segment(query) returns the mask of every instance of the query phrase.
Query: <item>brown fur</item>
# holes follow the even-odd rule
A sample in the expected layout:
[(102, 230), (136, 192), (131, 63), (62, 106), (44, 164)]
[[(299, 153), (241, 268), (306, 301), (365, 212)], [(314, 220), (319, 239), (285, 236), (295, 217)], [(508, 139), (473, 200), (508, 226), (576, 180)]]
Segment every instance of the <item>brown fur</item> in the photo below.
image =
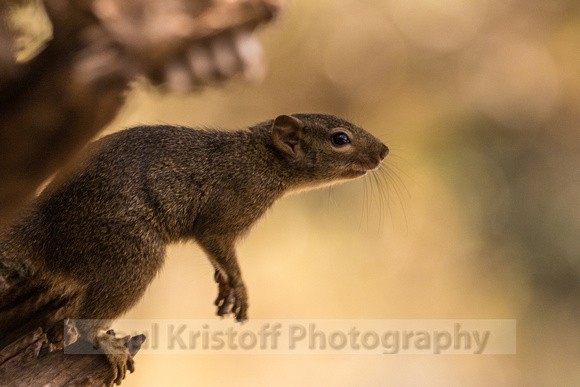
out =
[[(29, 210), (0, 240), (0, 262), (4, 268), (24, 266), (54, 296), (76, 299), (69, 318), (113, 320), (134, 306), (163, 265), (166, 246), (174, 241), (194, 240), (202, 247), (216, 268), (216, 280), (221, 284), (218, 299), (219, 315), (233, 311), (239, 321), (247, 318), (247, 297), (235, 251), (235, 243), (264, 213), (274, 202), (288, 192), (357, 177), (378, 167), (388, 152), (388, 148), (367, 132), (337, 117), (317, 114), (299, 114), (280, 117), (244, 130), (227, 131), (169, 126), (152, 126), (136, 127), (107, 136), (89, 146), (89, 155), (75, 170), (59, 174), (36, 200)], [(80, 327), (81, 334), (103, 347), (104, 340), (97, 331), (105, 326), (90, 323)], [(338, 131), (349, 135), (352, 143), (342, 146), (333, 145), (332, 137)]]

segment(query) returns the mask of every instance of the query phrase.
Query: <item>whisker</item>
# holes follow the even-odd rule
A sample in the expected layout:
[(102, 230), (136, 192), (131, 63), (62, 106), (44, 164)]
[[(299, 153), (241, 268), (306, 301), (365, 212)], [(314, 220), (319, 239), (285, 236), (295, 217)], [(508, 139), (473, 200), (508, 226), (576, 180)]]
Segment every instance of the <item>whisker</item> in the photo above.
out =
[[(412, 169), (416, 168), (415, 167), (405, 159), (399, 155), (397, 154), (393, 155), (389, 154), (388, 168), (392, 170), (396, 170), (402, 174), (406, 179), (410, 181), (414, 184), (420, 185), (417, 181), (410, 176), (406, 171), (406, 169), (401, 168), (397, 163), (397, 161), (403, 162), (408, 165)], [(394, 158), (395, 160), (392, 159)]]
[(367, 189), (366, 211), (366, 229), (368, 232), (369, 228), (369, 225), (371, 210), (374, 198), (372, 182), (368, 176), (365, 176), (365, 183), (368, 184)]
[(333, 196), (333, 186), (329, 184), (328, 189), (327, 208), (328, 211), (332, 210), (330, 209), (331, 205), (336, 206), (336, 203)]
[(390, 154), (388, 158), (381, 168), (368, 174), (362, 179), (363, 189), (363, 199), (358, 227), (359, 231), (363, 226), (364, 217), (366, 216), (366, 226), (367, 232), (370, 228), (371, 216), (377, 216), (377, 233), (382, 234), (385, 229), (385, 220), (387, 213), (393, 227), (395, 226), (396, 209), (400, 207), (405, 223), (405, 229), (407, 233), (409, 228), (407, 212), (404, 205), (405, 201), (411, 197), (411, 194), (405, 183), (406, 179), (415, 182), (397, 162), (393, 162), (393, 158), (397, 161), (401, 160), (406, 161), (399, 155), (394, 155)]
[(368, 195), (367, 180), (366, 176), (362, 178), (363, 182), (363, 199), (361, 211), (361, 217), (360, 215), (358, 230), (360, 231), (362, 227), (362, 224), (365, 213), (365, 209), (366, 209), (367, 217), (368, 220)]
[[(385, 170), (386, 177), (390, 179), (393, 184), (388, 186), (393, 188), (393, 190), (397, 198), (400, 207), (402, 211), (405, 222), (406, 231), (408, 234), (408, 220), (404, 204), (404, 197), (405, 197), (404, 193), (406, 193), (406, 197), (410, 198), (410, 194), (403, 181), (396, 171), (390, 170)], [(404, 191), (402, 191), (401, 186), (403, 187)]]
[[(373, 176), (378, 193), (377, 197), (378, 203), (379, 218), (378, 220), (379, 224), (378, 225), (378, 230), (381, 234), (384, 230), (384, 220), (383, 220), (385, 208), (384, 206), (385, 202), (384, 192), (381, 188), (380, 173), (374, 173)], [(387, 202), (386, 201), (388, 207), (388, 200)]]
[[(377, 178), (381, 183), (379, 187), (380, 192), (382, 196), (382, 200), (386, 203), (386, 209), (388, 213), (391, 220), (391, 225), (394, 226), (394, 221), (393, 212), (391, 208), (391, 202), (389, 196), (389, 187), (390, 185), (386, 176), (386, 171), (380, 169)], [(384, 188), (386, 185), (386, 191)]]
[(411, 177), (401, 168), (393, 164), (389, 164), (389, 168), (398, 180), (402, 183), (403, 181), (401, 177), (400, 178), (399, 173), (401, 174), (407, 179), (411, 181), (415, 184), (419, 184)]
[(411, 195), (404, 182), (397, 171), (391, 169), (392, 178), (393, 178), (395, 185), (402, 186), (406, 194), (407, 199), (408, 198), (411, 198)]

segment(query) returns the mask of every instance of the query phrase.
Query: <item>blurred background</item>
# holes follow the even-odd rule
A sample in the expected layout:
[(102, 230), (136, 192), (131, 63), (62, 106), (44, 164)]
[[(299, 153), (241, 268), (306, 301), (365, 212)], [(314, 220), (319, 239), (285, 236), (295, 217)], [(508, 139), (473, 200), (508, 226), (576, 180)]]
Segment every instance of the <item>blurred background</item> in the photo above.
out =
[[(162, 94), (143, 84), (136, 84), (122, 113), (105, 133), (138, 124), (166, 123), (236, 129), (288, 113), (319, 112), (339, 115), (372, 132), (391, 148), (380, 179), (370, 177), (280, 200), (239, 247), (240, 262), (249, 293), (252, 319), (517, 319), (517, 355), (450, 356), (248, 355), (219, 356), (137, 355), (137, 372), (126, 379), (123, 386), (226, 386), (321, 386), (418, 386), (511, 386), (580, 385), (580, 333), (578, 329), (580, 286), (580, 3), (574, 0), (443, 0), (291, 0), (279, 20), (261, 31), (270, 68), (260, 85), (236, 81), (187, 96)], [(172, 247), (165, 268), (142, 301), (126, 318), (205, 319), (215, 316), (213, 270), (201, 250), (192, 243)]]

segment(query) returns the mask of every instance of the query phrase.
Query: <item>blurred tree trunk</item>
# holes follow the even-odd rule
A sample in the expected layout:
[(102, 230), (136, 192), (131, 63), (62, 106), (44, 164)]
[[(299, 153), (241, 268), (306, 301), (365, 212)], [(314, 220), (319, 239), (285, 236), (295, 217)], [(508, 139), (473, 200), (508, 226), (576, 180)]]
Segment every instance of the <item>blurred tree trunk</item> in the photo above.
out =
[[(18, 63), (13, 52), (13, 37), (7, 22), (10, 5), (4, 0), (0, 0), (0, 232), (35, 193), (43, 182), (74, 157), (85, 144), (113, 119), (124, 102), (124, 95), (132, 81), (141, 76), (172, 91), (184, 92), (230, 78), (239, 73), (251, 78), (260, 73), (262, 64), (261, 47), (253, 33), (256, 27), (271, 20), (280, 6), (274, 0), (44, 0), (43, 4), (52, 25), (52, 37), (41, 52), (26, 63)], [(45, 299), (43, 291), (35, 286), (26, 269), (9, 267), (0, 262), (0, 385), (108, 385), (112, 372), (104, 356), (64, 355), (62, 348), (75, 340), (64, 341), (63, 328), (72, 329), (66, 320), (67, 300)], [(144, 339), (140, 334), (126, 344), (134, 355)], [(27, 0), (13, 0), (18, 4)], [(72, 345), (81, 345), (82, 339)]]

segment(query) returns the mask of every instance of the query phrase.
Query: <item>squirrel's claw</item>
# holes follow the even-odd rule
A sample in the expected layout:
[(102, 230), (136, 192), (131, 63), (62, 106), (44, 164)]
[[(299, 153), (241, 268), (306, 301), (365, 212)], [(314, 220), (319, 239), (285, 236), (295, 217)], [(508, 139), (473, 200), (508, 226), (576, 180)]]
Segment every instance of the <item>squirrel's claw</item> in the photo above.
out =
[(215, 280), (218, 284), (218, 295), (215, 301), (215, 305), (218, 306), (217, 315), (222, 317), (230, 313), (230, 309), (234, 302), (234, 294), (230, 286), (226, 275), (221, 272), (220, 270), (216, 269), (214, 277)]
[(226, 275), (225, 275), (216, 269), (214, 277), (216, 282), (218, 283), (218, 295), (215, 301), (215, 305), (218, 306), (217, 315), (222, 317), (230, 313), (234, 313), (236, 317), (236, 320), (241, 322), (247, 320), (247, 297), (245, 287), (242, 283), (234, 288), (233, 289), (230, 285)]
[(214, 305), (218, 306), (217, 315), (221, 317), (230, 313), (230, 309), (234, 302), (234, 296), (233, 292), (230, 288), (226, 294), (219, 293)]

